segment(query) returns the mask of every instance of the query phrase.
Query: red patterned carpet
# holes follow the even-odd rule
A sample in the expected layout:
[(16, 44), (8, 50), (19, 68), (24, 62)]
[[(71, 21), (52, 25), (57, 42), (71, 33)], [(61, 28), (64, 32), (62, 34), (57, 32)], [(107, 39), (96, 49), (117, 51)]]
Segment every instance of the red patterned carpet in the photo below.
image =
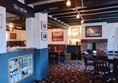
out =
[[(49, 70), (49, 76), (44, 79), (44, 80), (38, 82), (41, 83), (91, 83), (91, 81), (94, 76), (93, 74), (89, 72), (85, 72), (84, 70), (85, 66), (84, 66), (83, 62), (74, 61), (74, 63), (72, 60), (71, 62), (59, 63), (61, 64), (54, 65), (50, 65)], [(93, 83), (104, 83), (102, 82), (99, 80), (98, 80), (95, 82)], [(92, 67), (89, 67), (89, 69), (92, 69)]]

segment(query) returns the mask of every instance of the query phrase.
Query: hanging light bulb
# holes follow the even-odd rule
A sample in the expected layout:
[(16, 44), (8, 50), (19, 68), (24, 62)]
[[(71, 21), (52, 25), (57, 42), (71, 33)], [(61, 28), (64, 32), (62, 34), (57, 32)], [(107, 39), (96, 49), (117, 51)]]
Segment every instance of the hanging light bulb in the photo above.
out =
[(78, 15), (77, 13), (76, 18), (80, 18), (79, 13)]
[(69, 0), (67, 0), (66, 5), (68, 7), (72, 6), (71, 5), (71, 1)]
[(84, 20), (81, 20), (81, 24), (85, 23), (84, 22)]
[(13, 31), (13, 29), (11, 28), (8, 30)]
[(13, 23), (10, 23), (9, 26), (11, 28), (13, 28)]

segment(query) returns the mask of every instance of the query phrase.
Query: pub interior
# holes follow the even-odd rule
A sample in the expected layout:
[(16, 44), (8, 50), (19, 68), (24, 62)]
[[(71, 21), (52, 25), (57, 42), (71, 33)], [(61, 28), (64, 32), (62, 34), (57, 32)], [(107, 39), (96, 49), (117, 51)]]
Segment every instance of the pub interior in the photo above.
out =
[(0, 83), (100, 83), (98, 82), (105, 83), (118, 83), (118, 18), (118, 10), (117, 12), (118, 6), (118, 0), (108, 0), (100, 1), (102, 0), (97, 1), (93, 0), (1, 0), (0, 3), (0, 67), (1, 65), (0, 72)]

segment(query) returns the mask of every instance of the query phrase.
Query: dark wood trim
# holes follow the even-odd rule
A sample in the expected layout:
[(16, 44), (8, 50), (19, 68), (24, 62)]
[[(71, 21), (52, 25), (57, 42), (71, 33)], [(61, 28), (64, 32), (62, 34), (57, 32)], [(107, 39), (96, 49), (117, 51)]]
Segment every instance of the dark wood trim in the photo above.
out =
[(82, 43), (94, 42), (103, 43), (107, 43), (108, 41), (108, 39), (82, 39), (81, 42)]
[(32, 8), (24, 4), (23, 4), (20, 2), (16, 0), (0, 0), (0, 6), (3, 6), (4, 7), (9, 11), (15, 12), (24, 16), (28, 18), (29, 17), (34, 17), (34, 12)]

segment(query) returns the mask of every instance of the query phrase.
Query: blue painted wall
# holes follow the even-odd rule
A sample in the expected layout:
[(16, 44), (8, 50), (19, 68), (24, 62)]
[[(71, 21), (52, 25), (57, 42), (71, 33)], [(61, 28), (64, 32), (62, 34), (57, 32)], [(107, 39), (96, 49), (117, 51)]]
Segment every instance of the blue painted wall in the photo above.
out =
[(12, 52), (1, 54), (0, 55), (0, 83), (8, 83), (8, 59), (11, 58), (21, 56), (28, 54), (33, 54), (33, 74), (30, 76), (18, 82), (19, 83), (30, 83), (34, 80), (40, 80), (44, 78), (44, 77), (48, 75), (48, 49), (42, 49), (38, 50), (25, 50), (16, 52)]
[(35, 64), (36, 71), (35, 69), (36, 73), (35, 71), (36, 80), (41, 80), (47, 76), (48, 74), (48, 49), (47, 48), (45, 49), (38, 49), (34, 51), (35, 55), (35, 62), (36, 66)]

